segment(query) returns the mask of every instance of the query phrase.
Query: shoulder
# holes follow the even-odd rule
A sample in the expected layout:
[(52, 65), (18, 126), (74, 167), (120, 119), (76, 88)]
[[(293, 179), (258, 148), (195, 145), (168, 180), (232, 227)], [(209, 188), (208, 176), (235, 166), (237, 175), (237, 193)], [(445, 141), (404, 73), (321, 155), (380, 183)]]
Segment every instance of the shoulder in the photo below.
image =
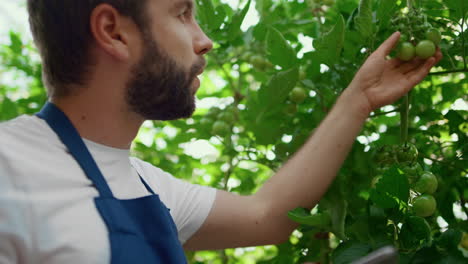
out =
[(31, 143), (31, 141), (43, 140), (47, 140), (56, 135), (53, 132), (49, 127), (45, 121), (35, 116), (23, 115), (14, 119), (4, 122), (0, 122), (0, 146), (4, 146), (9, 143), (18, 142)]
[(201, 199), (206, 199), (206, 197), (212, 197), (215, 195), (216, 189), (206, 186), (197, 185), (175, 177), (171, 174), (147, 162), (141, 160), (137, 158), (131, 157), (130, 159), (133, 167), (135, 168), (140, 175), (161, 198), (163, 200), (168, 203), (168, 206), (172, 205), (177, 201), (188, 199), (184, 202), (189, 202), (190, 199), (195, 199), (195, 197), (205, 197)]

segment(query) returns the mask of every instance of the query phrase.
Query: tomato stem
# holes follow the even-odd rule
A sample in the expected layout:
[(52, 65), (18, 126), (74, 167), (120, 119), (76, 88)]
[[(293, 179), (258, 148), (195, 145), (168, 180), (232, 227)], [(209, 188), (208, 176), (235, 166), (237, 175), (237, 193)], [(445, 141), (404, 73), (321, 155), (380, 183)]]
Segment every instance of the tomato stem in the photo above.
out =
[(401, 106), (400, 109), (400, 118), (401, 122), (400, 127), (400, 139), (402, 143), (406, 143), (408, 140), (408, 126), (409, 106), (409, 94), (403, 97), (403, 101)]

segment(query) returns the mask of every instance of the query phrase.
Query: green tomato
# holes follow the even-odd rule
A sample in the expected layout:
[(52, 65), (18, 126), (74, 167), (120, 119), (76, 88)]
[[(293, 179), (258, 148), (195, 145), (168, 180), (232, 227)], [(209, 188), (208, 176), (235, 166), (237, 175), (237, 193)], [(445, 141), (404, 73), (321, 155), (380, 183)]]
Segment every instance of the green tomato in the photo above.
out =
[(460, 246), (461, 246), (466, 250), (468, 250), (468, 233), (463, 232), (463, 235), (460, 242)]
[(419, 179), (420, 175), (424, 172), (420, 164), (416, 162), (415, 163), (407, 162), (405, 164), (404, 162), (400, 168), (405, 174), (407, 177), (410, 184), (411, 185), (412, 185)]
[(307, 75), (305, 71), (301, 69), (299, 72), (299, 80), (301, 81), (306, 79), (307, 77)]
[(230, 128), (228, 124), (224, 121), (218, 120), (213, 124), (212, 131), (213, 134), (218, 135), (223, 137), (228, 135), (230, 131)]
[(401, 43), (408, 42), (409, 40), (408, 35), (404, 34), (401, 34), (400, 36), (399, 43)]
[(400, 46), (397, 53), (397, 57), (401, 60), (406, 61), (408, 61), (414, 58), (415, 53), (415, 49), (411, 42), (403, 42)]
[(307, 95), (306, 91), (304, 89), (299, 87), (295, 87), (290, 93), (289, 95), (289, 99), (293, 102), (299, 104), (303, 102), (306, 99)]
[(427, 217), (433, 215), (436, 210), (437, 204), (435, 199), (432, 195), (428, 194), (424, 194), (415, 198), (413, 201), (413, 211), (415, 215), (422, 217)]
[(228, 124), (233, 124), (235, 121), (235, 116), (231, 113), (226, 111), (221, 113), (217, 116), (218, 118), (218, 120), (224, 121)]
[(240, 56), (241, 59), (245, 61), (250, 62), (253, 55), (251, 52), (246, 52)]
[(414, 190), (420, 193), (422, 193), (433, 194), (437, 189), (438, 185), (438, 181), (436, 177), (433, 173), (429, 172), (424, 172), (416, 183)]
[(436, 46), (440, 44), (442, 38), (441, 34), (437, 29), (433, 28), (432, 28), (428, 30), (425, 35), (427, 39), (433, 42)]
[(284, 112), (289, 115), (293, 115), (296, 114), (298, 109), (297, 108), (297, 104), (293, 103), (289, 103), (289, 105), (288, 103), (284, 109)]
[(335, 0), (323, 0), (323, 3), (328, 6), (333, 6), (335, 4)]
[(397, 162), (395, 155), (394, 147), (390, 145), (384, 145), (377, 150), (375, 154), (374, 159), (378, 164), (383, 165), (391, 165)]
[(410, 143), (405, 143), (404, 145), (399, 147), (397, 150), (397, 157), (399, 162), (413, 162), (417, 159), (418, 153), (416, 146)]
[(267, 67), (268, 62), (261, 56), (257, 55), (253, 55), (250, 59), (250, 62), (253, 66), (259, 70), (264, 71)]
[(210, 126), (214, 123), (213, 119), (207, 117), (203, 117), (200, 121), (200, 124), (203, 126)]
[(220, 108), (214, 107), (216, 108), (211, 108), (207, 114), (206, 117), (209, 118), (213, 119), (217, 119), (217, 117), (221, 112), (222, 110)]
[(434, 43), (432, 41), (428, 40), (423, 40), (419, 42), (416, 47), (415, 50), (416, 55), (421, 58), (426, 59), (430, 57), (434, 56), (434, 55), (436, 51), (436, 47)]

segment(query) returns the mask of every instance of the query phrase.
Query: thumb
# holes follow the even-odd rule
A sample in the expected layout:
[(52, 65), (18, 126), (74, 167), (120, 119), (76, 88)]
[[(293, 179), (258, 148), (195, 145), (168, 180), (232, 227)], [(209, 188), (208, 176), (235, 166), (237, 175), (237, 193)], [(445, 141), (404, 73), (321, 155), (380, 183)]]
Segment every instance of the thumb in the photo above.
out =
[(401, 34), (399, 33), (401, 32), (395, 32), (385, 41), (383, 42), (377, 50), (376, 52), (380, 55), (384, 57), (385, 57), (390, 54), (390, 53), (397, 44)]

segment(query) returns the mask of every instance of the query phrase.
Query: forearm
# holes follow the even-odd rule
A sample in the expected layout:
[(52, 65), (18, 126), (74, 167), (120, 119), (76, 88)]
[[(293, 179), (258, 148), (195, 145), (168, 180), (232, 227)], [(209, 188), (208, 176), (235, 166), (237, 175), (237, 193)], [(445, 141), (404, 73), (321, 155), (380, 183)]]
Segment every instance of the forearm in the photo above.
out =
[(311, 207), (315, 206), (331, 184), (350, 150), (364, 123), (369, 113), (368, 109), (361, 107), (364, 103), (359, 103), (359, 96), (346, 91), (339, 99), (328, 115), (305, 144), (256, 194), (256, 198), (266, 203), (270, 214), (275, 219), (281, 219), (282, 224), (289, 222), (286, 216), (286, 212), (297, 207)]

